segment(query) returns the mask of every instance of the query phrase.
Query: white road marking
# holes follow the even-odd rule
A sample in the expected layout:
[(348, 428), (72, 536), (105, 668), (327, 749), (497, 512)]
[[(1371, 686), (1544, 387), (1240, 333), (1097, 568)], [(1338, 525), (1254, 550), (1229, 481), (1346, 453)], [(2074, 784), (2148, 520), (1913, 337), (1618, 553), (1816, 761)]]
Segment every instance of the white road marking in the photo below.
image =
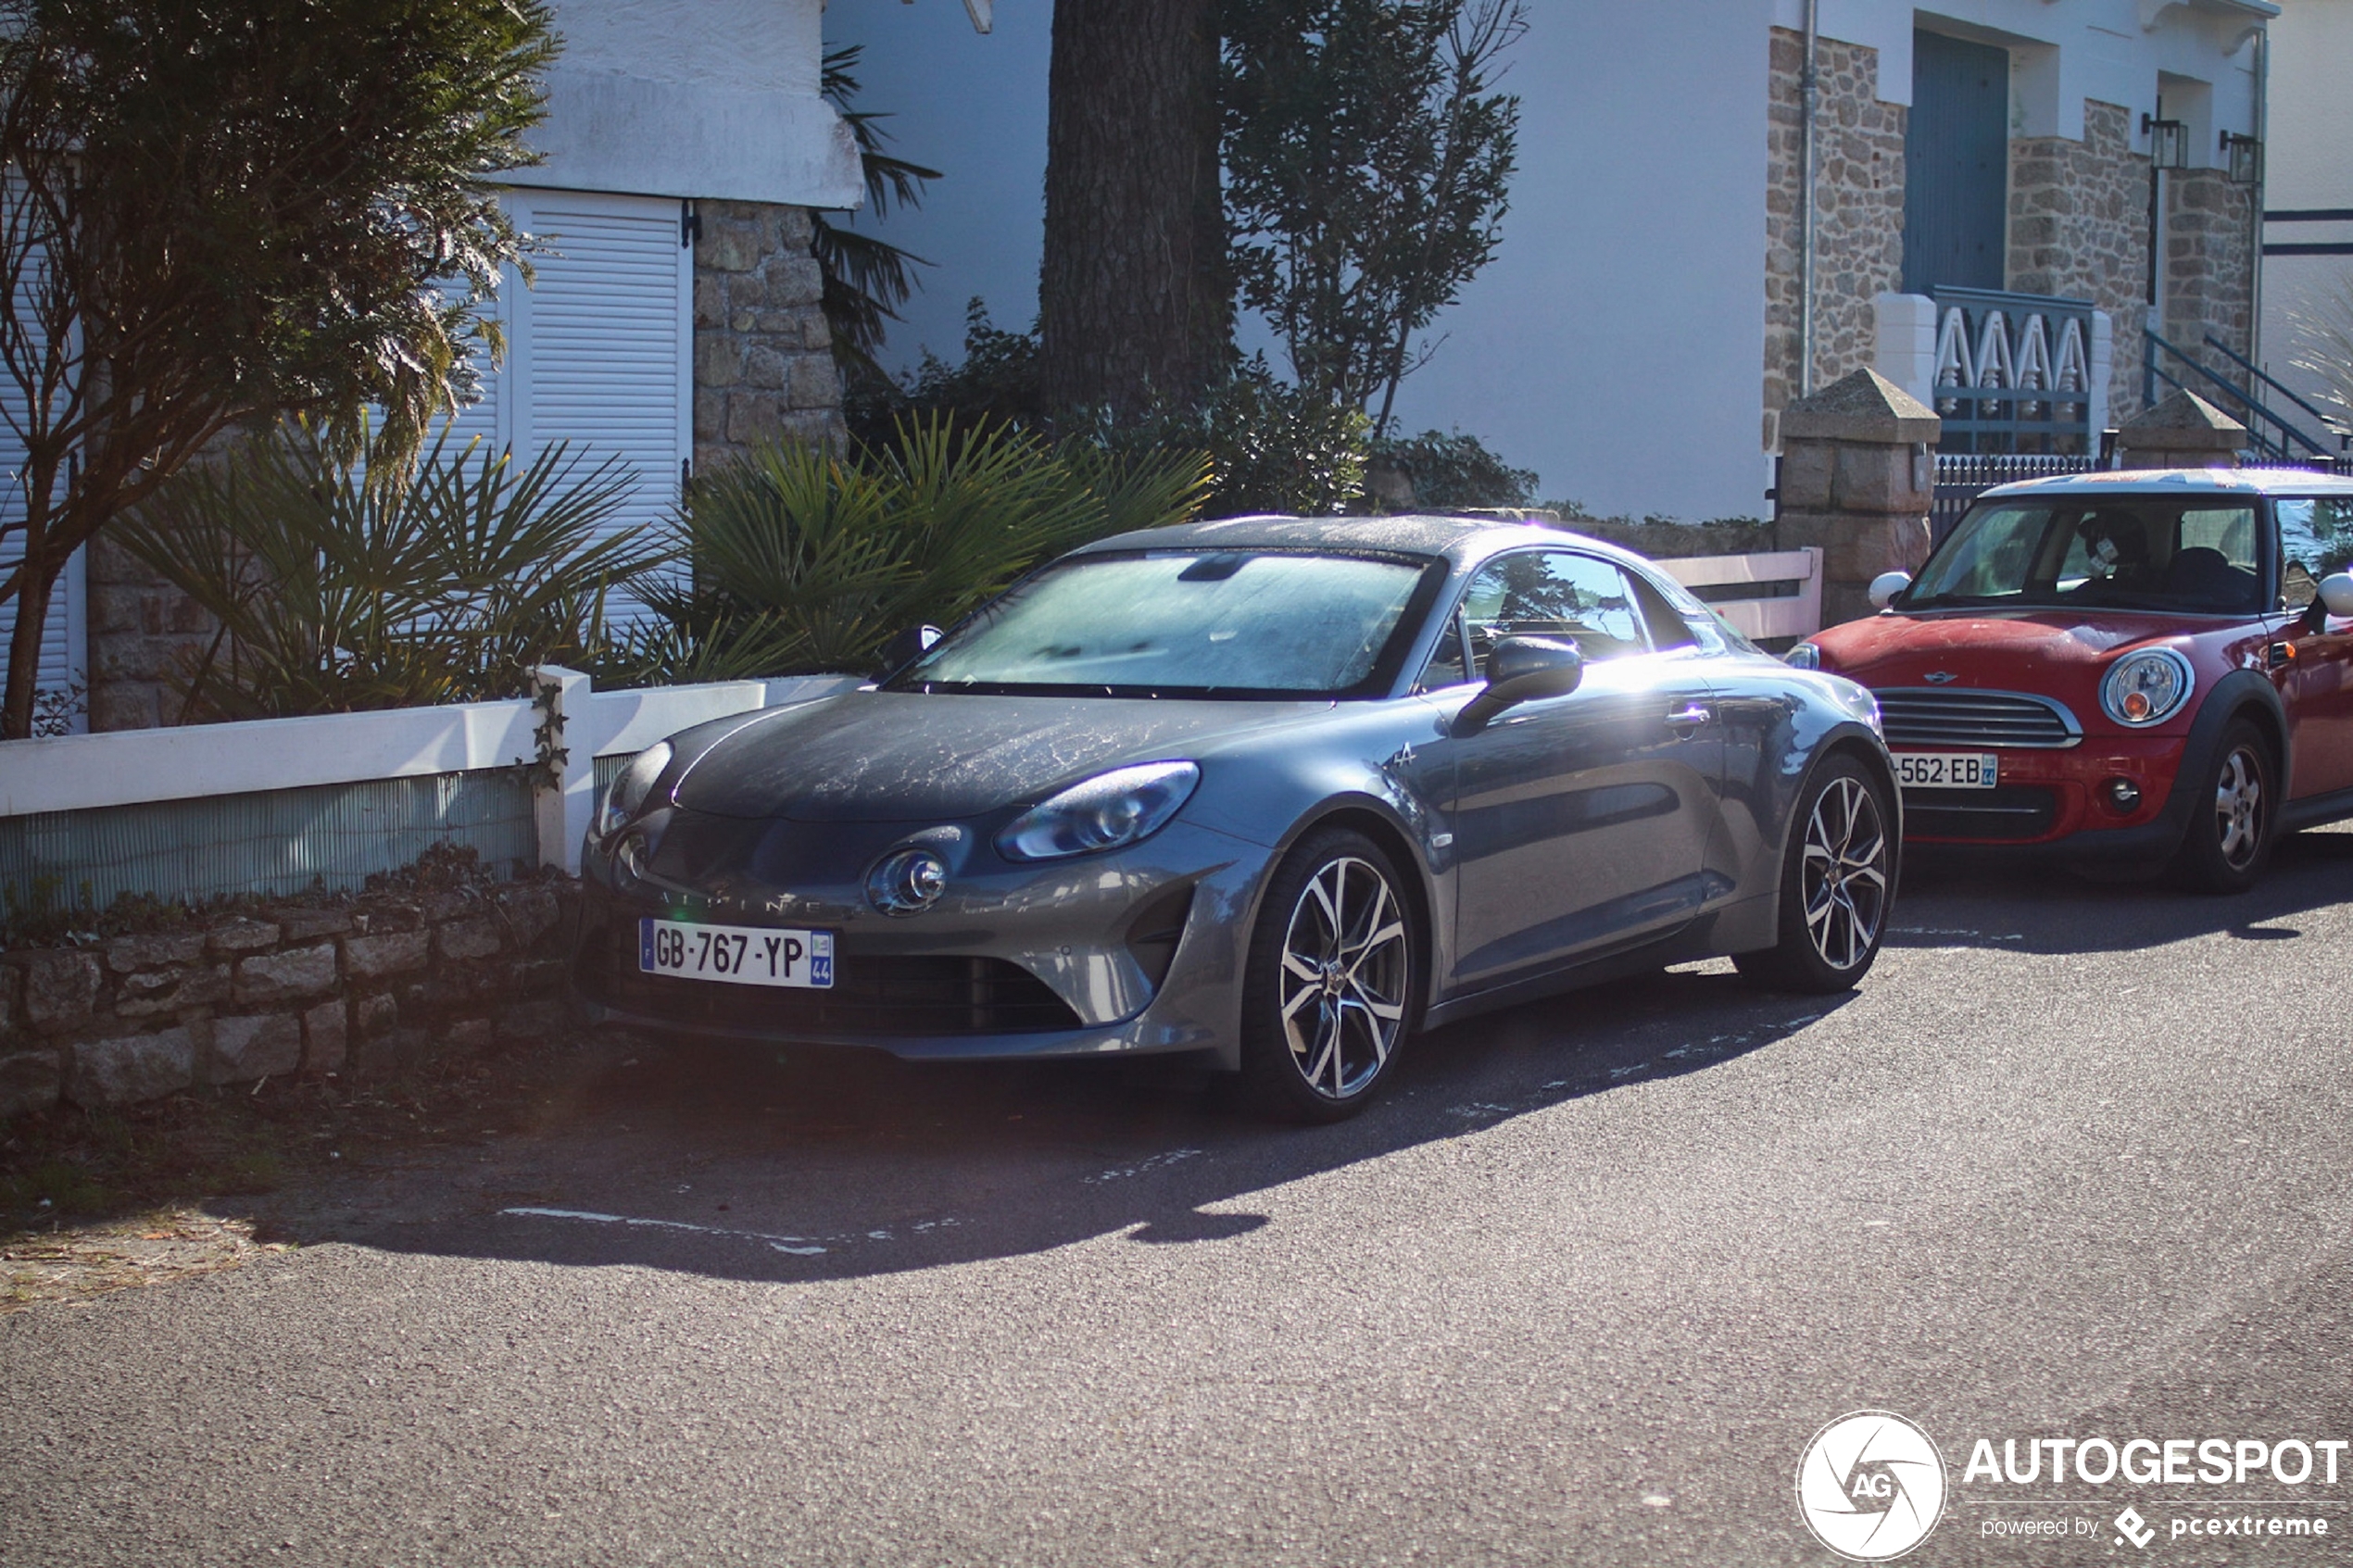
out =
[(1185, 1160), (1201, 1156), (1204, 1152), (1198, 1148), (1187, 1148), (1151, 1156), (1132, 1166), (1107, 1170), (1098, 1174), (1082, 1178), (1084, 1185), (1094, 1185), (1115, 1180), (1131, 1178), (1156, 1169), (1160, 1169)]

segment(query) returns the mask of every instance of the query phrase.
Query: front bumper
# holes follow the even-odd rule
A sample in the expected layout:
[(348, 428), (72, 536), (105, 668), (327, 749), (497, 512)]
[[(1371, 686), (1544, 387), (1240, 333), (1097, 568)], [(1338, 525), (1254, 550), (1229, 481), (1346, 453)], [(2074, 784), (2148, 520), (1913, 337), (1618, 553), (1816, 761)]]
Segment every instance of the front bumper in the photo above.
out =
[[(654, 847), (639, 878), (616, 866), (610, 845), (591, 841), (584, 856), (583, 901), (569, 970), (573, 989), (593, 1021), (747, 1042), (864, 1046), (912, 1060), (1000, 1060), (1207, 1051), (1235, 1065), (1244, 943), (1269, 851), (1223, 833), (1178, 822), (1127, 851), (1031, 864), (1003, 862), (979, 834), (932, 823), (804, 823), (708, 818), (672, 809), (644, 822)], [(648, 915), (735, 925), (818, 928), (836, 933), (836, 985), (832, 991), (776, 990), (637, 972), (637, 921)], [(865, 902), (864, 873), (880, 858), (913, 840), (932, 847), (950, 862), (950, 888), (937, 904), (912, 917), (885, 917)]]
[[(1919, 847), (2052, 851), (2059, 859), (2105, 860), (2163, 858), (2180, 845), (2188, 813), (2172, 799), (2189, 741), (2178, 734), (2091, 735), (2069, 748), (1990, 747), (1999, 759), (1994, 790), (1906, 790), (1904, 794), (1906, 841)], [(2129, 779), (2140, 791), (2136, 807), (2117, 810), (2107, 793), (2109, 780)]]

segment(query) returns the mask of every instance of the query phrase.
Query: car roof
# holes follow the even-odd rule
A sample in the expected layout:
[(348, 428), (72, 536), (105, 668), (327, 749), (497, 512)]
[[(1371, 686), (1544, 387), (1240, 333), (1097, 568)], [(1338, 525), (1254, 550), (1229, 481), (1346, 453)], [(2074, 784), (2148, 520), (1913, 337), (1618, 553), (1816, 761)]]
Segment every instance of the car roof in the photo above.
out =
[(1510, 520), (1425, 514), (1305, 518), (1277, 515), (1257, 515), (1136, 531), (1096, 541), (1073, 551), (1072, 555), (1142, 548), (1217, 549), (1368, 549), (1447, 558), (1458, 566), (1477, 562), (1513, 546), (1573, 545), (1618, 560), (1642, 561), (1643, 558), (1612, 544), (1555, 527)]
[(2172, 470), (2100, 470), (2045, 477), (1998, 485), (1982, 492), (1984, 497), (2055, 494), (2113, 495), (2130, 491), (2158, 495), (2203, 494), (2237, 495), (2353, 496), (2353, 478), (2299, 469), (2176, 469)]

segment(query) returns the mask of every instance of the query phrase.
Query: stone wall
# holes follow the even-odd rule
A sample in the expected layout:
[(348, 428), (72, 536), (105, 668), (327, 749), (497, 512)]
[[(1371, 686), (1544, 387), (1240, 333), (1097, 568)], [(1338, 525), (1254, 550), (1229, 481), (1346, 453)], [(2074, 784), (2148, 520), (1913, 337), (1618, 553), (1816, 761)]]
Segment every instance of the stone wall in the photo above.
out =
[(181, 704), (174, 679), (205, 655), (218, 624), (196, 604), (103, 534), (90, 545), (87, 558), (89, 720), (93, 732), (157, 727), (176, 721)]
[[(1817, 51), (1814, 384), (1819, 388), (1874, 362), (1873, 296), (1900, 286), (1903, 257), (1904, 144), (1908, 110), (1878, 98), (1878, 50), (1823, 37)], [(1765, 409), (1779, 410), (1799, 394), (1799, 368), (1803, 35), (1776, 27), (1770, 32), (1767, 187)]]
[(406, 894), (370, 894), (344, 902), (282, 906), (214, 917), (155, 934), (123, 935), (72, 947), (0, 952), (0, 1119), (65, 1101), (93, 1109), (152, 1098), (196, 1085), (245, 1082), (293, 1073), (365, 1073), (440, 1051), (472, 1051), (500, 1038), (531, 1037), (563, 1026), (561, 945), (572, 884), (549, 880)]
[(694, 460), (698, 471), (722, 462), (762, 441), (785, 437), (837, 444), (845, 438), (841, 386), (821, 304), (822, 278), (811, 251), (812, 221), (807, 209), (762, 204), (716, 201), (699, 204), (701, 230), (694, 256)]
[(2113, 351), (2108, 420), (2113, 425), (2140, 411), (2148, 260), (2147, 217), (2151, 159), (2131, 148), (2132, 116), (2122, 107), (2085, 100), (2085, 137), (2080, 142), (2057, 137), (2017, 139), (2010, 144), (2007, 286), (2015, 292), (2088, 299), (2113, 318)]
[(2233, 369), (2203, 343), (2208, 332), (2244, 357), (2250, 351), (2254, 253), (2251, 203), (2254, 187), (2231, 183), (2224, 170), (2175, 169), (2163, 175), (2166, 208), (2161, 335), (2220, 371)]

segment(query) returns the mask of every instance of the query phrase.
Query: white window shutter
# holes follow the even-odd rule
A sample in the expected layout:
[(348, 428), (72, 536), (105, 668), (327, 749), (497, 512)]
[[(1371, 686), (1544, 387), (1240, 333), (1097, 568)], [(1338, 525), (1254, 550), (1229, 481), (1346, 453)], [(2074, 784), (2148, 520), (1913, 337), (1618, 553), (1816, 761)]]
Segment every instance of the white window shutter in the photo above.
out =
[[(617, 454), (635, 470), (635, 488), (612, 520), (612, 529), (660, 524), (675, 508), (691, 450), (691, 252), (682, 243), (679, 206), (674, 200), (561, 193), (518, 193), (513, 201), (515, 220), (547, 248), (535, 258), (535, 282), (511, 295), (507, 392), (510, 436), (519, 456), (563, 440), (585, 470)], [(617, 597), (612, 608), (625, 616), (635, 603)]]

